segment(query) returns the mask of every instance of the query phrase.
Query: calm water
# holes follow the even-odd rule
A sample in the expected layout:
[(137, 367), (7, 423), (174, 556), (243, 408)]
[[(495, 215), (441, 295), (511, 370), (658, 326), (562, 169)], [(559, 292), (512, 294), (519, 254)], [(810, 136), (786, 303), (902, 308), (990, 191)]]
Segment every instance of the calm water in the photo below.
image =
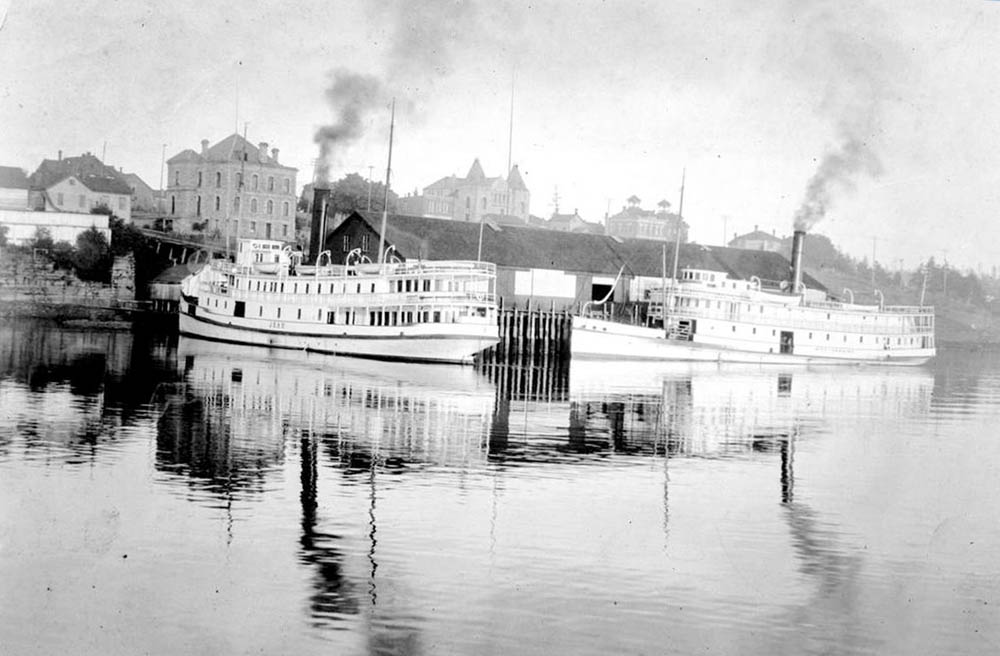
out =
[(945, 352), (929, 367), (793, 369), (574, 363), (567, 369), (463, 368), (392, 364), (256, 349), (122, 332), (76, 331), (11, 321), (0, 323), (0, 654), (264, 653), (269, 654), (978, 654), (1000, 652), (1000, 353)]

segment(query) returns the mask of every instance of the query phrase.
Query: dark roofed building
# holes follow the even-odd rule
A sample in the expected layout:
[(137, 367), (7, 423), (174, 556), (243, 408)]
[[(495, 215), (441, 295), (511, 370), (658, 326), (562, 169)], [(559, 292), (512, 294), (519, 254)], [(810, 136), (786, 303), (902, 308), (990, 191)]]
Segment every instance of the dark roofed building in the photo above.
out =
[[(576, 309), (584, 302), (604, 297), (621, 272), (621, 279), (614, 290), (613, 301), (641, 300), (644, 289), (657, 285), (663, 276), (663, 254), (666, 249), (668, 276), (672, 270), (673, 247), (669, 242), (633, 239), (623, 240), (609, 236), (541, 230), (525, 226), (502, 226), (492, 223), (483, 223), (481, 259), (497, 264), (497, 292), (507, 305), (553, 307), (558, 310)], [(402, 260), (476, 260), (480, 251), (480, 225), (425, 217), (394, 215), (387, 218), (386, 241)], [(777, 253), (755, 252), (682, 243), (678, 269), (693, 268), (723, 272), (735, 278), (748, 279), (755, 276), (775, 284), (788, 278), (789, 261)], [(380, 214), (355, 211), (327, 237), (323, 246), (331, 251), (333, 263), (342, 263), (353, 249), (359, 249), (373, 261), (378, 261)], [(824, 289), (817, 281), (807, 276), (804, 284), (815, 289)]]
[(29, 182), (25, 171), (16, 167), (0, 166), (0, 209), (10, 209), (23, 210), (29, 208)]
[(96, 208), (105, 208), (127, 222), (131, 220), (131, 189), (124, 176), (88, 152), (80, 156), (44, 160), (30, 177), (30, 206), (37, 210), (89, 213)]

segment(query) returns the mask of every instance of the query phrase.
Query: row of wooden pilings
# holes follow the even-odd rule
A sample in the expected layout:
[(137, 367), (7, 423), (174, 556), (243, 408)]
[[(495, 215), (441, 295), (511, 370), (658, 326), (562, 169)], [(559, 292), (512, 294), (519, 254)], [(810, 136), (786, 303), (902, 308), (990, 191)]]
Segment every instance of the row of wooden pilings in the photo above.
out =
[(530, 360), (534, 361), (557, 360), (568, 358), (571, 329), (571, 313), (563, 311), (508, 308), (500, 308), (498, 316), (500, 343), (486, 354), (485, 360), (496, 362), (509, 362), (515, 360)]

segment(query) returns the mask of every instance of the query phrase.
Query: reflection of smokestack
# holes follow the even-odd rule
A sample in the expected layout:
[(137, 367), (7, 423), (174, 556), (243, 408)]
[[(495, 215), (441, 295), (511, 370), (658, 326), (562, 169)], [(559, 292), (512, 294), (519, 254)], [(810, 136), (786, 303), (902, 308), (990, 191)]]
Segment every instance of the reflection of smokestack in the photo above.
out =
[(318, 256), (323, 249), (325, 238), (325, 226), (326, 220), (328, 199), (330, 194), (330, 189), (326, 188), (315, 187), (313, 190), (312, 217), (310, 240), (309, 261), (316, 263)]
[(801, 293), (802, 283), (802, 250), (806, 232), (802, 230), (795, 230), (794, 232), (791, 255), (792, 270), (791, 275), (791, 293)]

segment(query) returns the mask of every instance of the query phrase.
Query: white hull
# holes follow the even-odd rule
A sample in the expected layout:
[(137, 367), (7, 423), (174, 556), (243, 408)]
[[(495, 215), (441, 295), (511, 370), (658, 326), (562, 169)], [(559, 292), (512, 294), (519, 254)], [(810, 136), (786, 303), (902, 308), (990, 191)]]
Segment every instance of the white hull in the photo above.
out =
[(267, 327), (275, 322), (220, 316), (207, 316), (203, 307), (195, 307), (195, 316), (186, 313), (184, 306), (179, 317), (179, 330), (181, 334), (225, 342), (390, 360), (469, 364), (477, 353), (498, 343), (496, 327), (479, 324), (449, 324), (444, 332), (440, 326), (424, 325), (400, 327), (361, 328), (341, 326), (305, 325), (296, 330), (291, 328), (278, 329)]
[(800, 347), (799, 351), (791, 354), (738, 348), (722, 343), (710, 343), (672, 339), (667, 339), (662, 329), (624, 324), (606, 320), (573, 316), (570, 350), (573, 358), (595, 358), (671, 361), (745, 363), (750, 364), (837, 364), (870, 363), (902, 365), (918, 365), (927, 362), (934, 354), (934, 348), (912, 348), (891, 350), (882, 348), (856, 349), (829, 347), (822, 345)]

